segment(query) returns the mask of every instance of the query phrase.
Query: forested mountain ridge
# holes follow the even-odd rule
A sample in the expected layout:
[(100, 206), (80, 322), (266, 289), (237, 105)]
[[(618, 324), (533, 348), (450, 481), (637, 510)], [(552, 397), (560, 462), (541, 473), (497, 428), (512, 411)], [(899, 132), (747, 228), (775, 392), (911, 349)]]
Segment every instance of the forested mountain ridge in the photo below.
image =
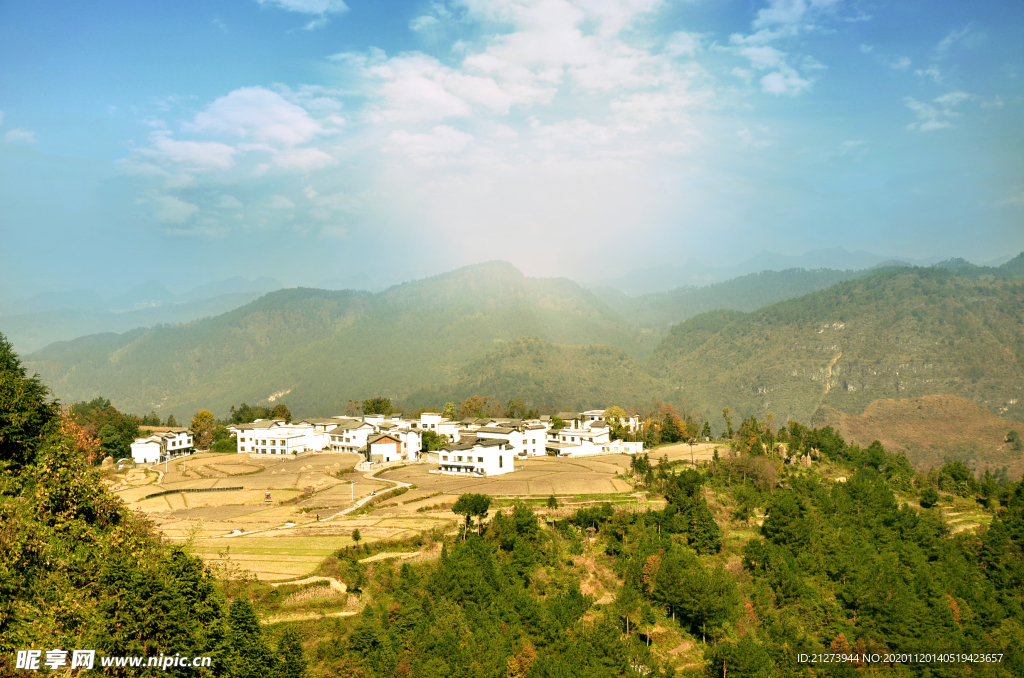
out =
[[(716, 310), (695, 316), (671, 328), (663, 338), (658, 330), (633, 325), (594, 294), (565, 279), (530, 279), (505, 262), (489, 262), (375, 293), (302, 289), (280, 290), (226, 314), (183, 325), (96, 336), (55, 344), (28, 357), (28, 362), (64, 401), (89, 400), (101, 394), (129, 410), (187, 417), (202, 407), (222, 413), (238, 401), (261, 403), (283, 396), (298, 416), (334, 415), (349, 401), (382, 394), (408, 406), (432, 407), (476, 393), (498, 399), (525, 398), (535, 406), (590, 407), (615, 402), (628, 407), (657, 400), (673, 401), (718, 426), (724, 405), (743, 416), (768, 412), (809, 423), (821, 405), (856, 414), (876, 399), (912, 397), (936, 393), (963, 396), (1006, 418), (1021, 420), (1021, 304), (1021, 283), (1011, 275), (1020, 257), (996, 269), (962, 271), (962, 267), (888, 268), (755, 311)], [(767, 295), (787, 293), (847, 273), (793, 271), (752, 276), (739, 287), (718, 286), (723, 300), (737, 290), (761, 286)], [(1004, 280), (990, 271), (1009, 271)]]
[(837, 283), (871, 274), (869, 270), (845, 271), (826, 269), (790, 269), (782, 271), (768, 270), (701, 287), (690, 286), (633, 297), (629, 297), (608, 287), (596, 292), (608, 305), (619, 313), (628, 321), (641, 326), (663, 329), (704, 312), (722, 310), (752, 311), (776, 302), (797, 297), (826, 288)]
[(414, 407), (430, 407), (439, 402), (461, 401), (476, 394), (494, 396), (501, 405), (514, 398), (520, 398), (532, 407), (540, 407), (552, 411), (563, 410), (582, 411), (594, 408), (603, 408), (613, 403), (629, 407), (641, 405), (652, 397), (659, 397), (668, 390), (667, 381), (649, 374), (623, 350), (607, 345), (576, 346), (550, 343), (534, 338), (521, 338), (497, 348), (486, 356), (465, 366), (453, 380), (409, 396), (408, 403)]
[(809, 422), (821, 404), (856, 414), (879, 398), (906, 398), (938, 393), (962, 396), (986, 406), (994, 414), (1024, 422), (1024, 282), (969, 278), (941, 268), (885, 271), (747, 314), (717, 312), (696, 317), (672, 328), (646, 366), (649, 372), (667, 377), (691, 407), (713, 414), (726, 404), (744, 415), (771, 411), (779, 418)]
[(503, 343), (527, 336), (561, 344), (605, 344), (644, 357), (652, 347), (657, 337), (628, 325), (590, 293), (568, 280), (529, 279), (504, 262), (490, 262), (373, 294), (364, 292), (293, 289), (277, 291), (229, 313), (185, 325), (138, 330), (122, 335), (98, 335), (52, 345), (30, 356), (27, 362), (64, 401), (87, 400), (103, 393), (127, 409), (189, 416), (200, 407), (223, 411), (238, 401), (259, 402), (286, 394), (291, 407), (305, 416), (338, 414), (349, 398), (362, 399), (368, 392), (400, 399), (460, 375), (463, 367)]

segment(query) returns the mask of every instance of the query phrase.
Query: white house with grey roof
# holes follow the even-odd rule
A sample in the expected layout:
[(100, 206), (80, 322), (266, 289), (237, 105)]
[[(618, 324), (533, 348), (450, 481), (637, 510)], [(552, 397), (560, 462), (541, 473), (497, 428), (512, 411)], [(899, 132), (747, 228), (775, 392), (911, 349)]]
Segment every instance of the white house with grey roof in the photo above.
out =
[(489, 476), (513, 472), (516, 455), (511, 445), (500, 439), (467, 438), (460, 442), (445, 447), (438, 453), (441, 474)]
[(258, 420), (252, 423), (227, 426), (235, 434), (239, 453), (244, 454), (273, 455), (278, 456), (298, 454), (311, 451), (322, 451), (329, 448), (329, 438), (326, 425), (303, 421), (288, 423), (281, 420)]
[(368, 437), (377, 432), (373, 424), (355, 418), (335, 418), (336, 426), (328, 432), (330, 449), (334, 452), (348, 452), (357, 453), (366, 446)]
[(189, 429), (180, 427), (162, 427), (140, 426), (140, 430), (150, 434), (147, 436), (136, 438), (130, 447), (133, 460), (137, 463), (157, 463), (165, 457), (171, 458), (193, 453), (193, 435)]

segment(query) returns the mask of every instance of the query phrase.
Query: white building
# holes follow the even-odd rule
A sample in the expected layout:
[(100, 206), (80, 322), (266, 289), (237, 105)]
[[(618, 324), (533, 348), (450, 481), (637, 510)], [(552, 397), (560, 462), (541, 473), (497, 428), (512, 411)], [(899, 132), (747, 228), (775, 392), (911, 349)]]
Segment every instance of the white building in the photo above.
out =
[(146, 463), (155, 463), (161, 460), (164, 440), (159, 436), (155, 435), (144, 438), (138, 438), (130, 445), (132, 457), (135, 462), (139, 464)]
[(511, 446), (499, 439), (478, 439), (468, 439), (445, 447), (439, 452), (441, 472), (447, 474), (467, 474), (481, 476), (498, 475), (514, 471), (515, 454)]
[(557, 442), (549, 442), (547, 446), (556, 456), (581, 457), (608, 454), (637, 454), (643, 451), (643, 442), (629, 442), (617, 440), (595, 443), (590, 439), (579, 439), (578, 441), (565, 443)]
[(251, 454), (286, 455), (298, 454), (309, 451), (320, 451), (330, 448), (329, 434), (325, 429), (327, 425), (304, 422), (287, 423), (279, 420), (259, 420), (249, 424), (233, 425), (228, 427), (237, 437), (238, 453)]
[(329, 441), (331, 452), (348, 452), (357, 453), (366, 446), (368, 437), (376, 433), (375, 427), (371, 424), (358, 419), (348, 418), (337, 418), (335, 427), (329, 431)]
[(396, 461), (400, 461), (406, 458), (403, 452), (403, 443), (399, 436), (391, 433), (378, 433), (370, 436), (366, 445), (366, 452), (367, 460), (373, 463), (384, 463)]
[(165, 457), (172, 458), (193, 453), (193, 439), (192, 432), (186, 428), (174, 427), (141, 426), (140, 430), (150, 433), (149, 436), (137, 438), (130, 446), (135, 463), (155, 463), (161, 461)]

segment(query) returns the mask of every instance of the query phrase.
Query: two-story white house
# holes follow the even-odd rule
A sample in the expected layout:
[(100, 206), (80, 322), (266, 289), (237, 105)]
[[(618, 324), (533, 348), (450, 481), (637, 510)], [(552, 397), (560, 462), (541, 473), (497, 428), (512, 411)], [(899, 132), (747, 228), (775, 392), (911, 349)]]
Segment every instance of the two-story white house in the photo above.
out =
[(498, 475), (514, 471), (515, 453), (509, 444), (499, 439), (467, 439), (445, 447), (438, 453), (441, 474), (462, 474), (482, 476)]
[(189, 429), (180, 427), (146, 426), (140, 426), (140, 431), (151, 434), (144, 437), (137, 438), (130, 446), (135, 463), (155, 463), (166, 457), (172, 458), (184, 455), (191, 454), (194, 450), (192, 433)]
[(368, 437), (377, 432), (373, 424), (355, 418), (337, 418), (335, 427), (329, 431), (330, 445), (331, 451), (357, 453), (366, 446)]
[(311, 423), (304, 421), (288, 423), (281, 420), (259, 420), (248, 424), (232, 425), (228, 427), (236, 436), (239, 454), (291, 455), (311, 451), (321, 451), (329, 448), (329, 433), (324, 424)]

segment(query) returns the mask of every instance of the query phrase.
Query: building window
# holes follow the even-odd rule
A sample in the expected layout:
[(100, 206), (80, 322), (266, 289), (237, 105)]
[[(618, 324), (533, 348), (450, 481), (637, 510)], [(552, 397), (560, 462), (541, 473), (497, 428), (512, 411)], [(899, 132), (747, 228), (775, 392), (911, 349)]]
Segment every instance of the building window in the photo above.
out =
[(478, 457), (477, 459), (478, 463), (483, 463), (484, 460), (483, 457)]
[(444, 461), (448, 461), (448, 457), (449, 456), (445, 455), (442, 460)]

